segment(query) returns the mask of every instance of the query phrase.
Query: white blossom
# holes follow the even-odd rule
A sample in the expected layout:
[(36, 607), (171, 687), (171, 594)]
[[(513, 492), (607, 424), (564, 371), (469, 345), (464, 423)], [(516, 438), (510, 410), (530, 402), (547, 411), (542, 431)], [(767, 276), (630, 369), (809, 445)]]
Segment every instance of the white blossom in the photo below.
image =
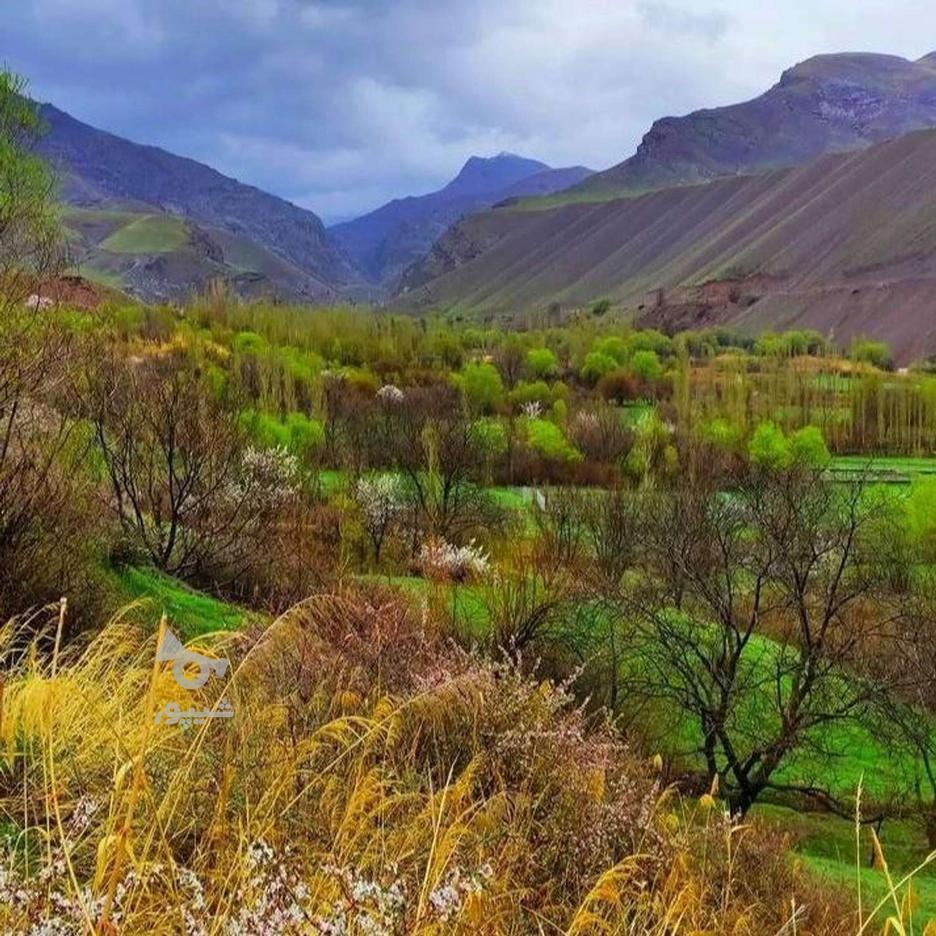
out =
[(365, 525), (371, 530), (377, 530), (385, 528), (405, 506), (403, 486), (397, 475), (385, 474), (359, 479), (354, 490), (354, 497), (364, 516)]
[(405, 397), (404, 392), (396, 386), (391, 384), (388, 384), (381, 387), (376, 393), (377, 398), (384, 402), (396, 404), (402, 402)]
[(435, 538), (424, 543), (419, 554), (418, 564), (425, 574), (442, 576), (455, 580), (463, 580), (469, 578), (482, 576), (488, 571), (490, 562), (487, 554), (472, 541), (465, 546), (456, 546), (441, 538)]
[(234, 499), (248, 503), (256, 509), (273, 509), (289, 501), (298, 492), (299, 478), (298, 460), (283, 447), (262, 449), (251, 446), (247, 448), (242, 457), (240, 477), (233, 491)]

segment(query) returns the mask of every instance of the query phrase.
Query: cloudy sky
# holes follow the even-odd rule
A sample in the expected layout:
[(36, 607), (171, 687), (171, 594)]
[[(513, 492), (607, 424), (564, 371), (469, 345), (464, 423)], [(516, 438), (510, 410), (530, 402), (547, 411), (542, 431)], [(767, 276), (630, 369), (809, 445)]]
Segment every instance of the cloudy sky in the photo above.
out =
[(453, 176), (468, 156), (510, 150), (558, 165), (582, 164), (603, 169), (629, 155), (654, 118), (753, 97), (774, 83), (785, 67), (822, 51), (878, 51), (916, 58), (936, 49), (936, 4), (931, 0), (372, 0), (0, 0), (0, 60), (30, 78), (32, 93), (97, 126), (201, 160), (226, 173), (298, 202), (330, 220), (357, 215), (393, 197), (433, 190)]

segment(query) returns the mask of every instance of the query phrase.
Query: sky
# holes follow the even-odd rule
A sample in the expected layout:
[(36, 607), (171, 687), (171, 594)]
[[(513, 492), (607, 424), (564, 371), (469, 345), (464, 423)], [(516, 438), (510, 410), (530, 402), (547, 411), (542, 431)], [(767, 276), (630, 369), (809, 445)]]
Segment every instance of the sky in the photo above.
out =
[(511, 151), (558, 166), (609, 167), (630, 155), (654, 119), (755, 97), (777, 81), (782, 70), (821, 51), (876, 51), (916, 59), (936, 49), (936, 4), (927, 0), (0, 0), (0, 61), (29, 78), (32, 96), (50, 102), (94, 126), (195, 159), (309, 208), (331, 222), (365, 212), (392, 198), (432, 191), (451, 179), (469, 156)]

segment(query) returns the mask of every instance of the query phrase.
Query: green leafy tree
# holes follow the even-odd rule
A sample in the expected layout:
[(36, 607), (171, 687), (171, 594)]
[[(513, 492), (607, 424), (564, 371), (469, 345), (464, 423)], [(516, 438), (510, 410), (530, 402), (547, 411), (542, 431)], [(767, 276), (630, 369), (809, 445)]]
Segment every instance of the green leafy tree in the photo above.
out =
[(504, 400), (504, 387), (500, 373), (494, 365), (486, 362), (467, 364), (460, 374), (459, 383), (472, 412), (479, 414), (493, 413)]
[(613, 335), (605, 338), (600, 341), (594, 346), (593, 350), (597, 352), (608, 356), (614, 359), (617, 364), (623, 364), (628, 359), (631, 350), (627, 342), (621, 336)]
[(652, 380), (661, 376), (662, 372), (662, 367), (660, 363), (659, 358), (655, 351), (649, 350), (641, 350), (635, 352), (631, 360), (631, 369), (636, 376), (644, 380)]
[(825, 467), (829, 462), (831, 457), (820, 428), (813, 426), (806, 426), (789, 435), (789, 445), (791, 458), (794, 463), (803, 467), (818, 468)]
[(791, 454), (790, 445), (782, 430), (771, 421), (759, 423), (749, 442), (749, 456), (752, 462), (763, 467), (774, 469), (786, 468), (791, 463)]
[(559, 426), (545, 419), (529, 419), (526, 426), (527, 440), (530, 447), (543, 458), (561, 462), (572, 462), (582, 460), (582, 455), (566, 438)]
[(20, 304), (31, 294), (39, 291), (44, 280), (60, 270), (64, 261), (64, 246), (59, 219), (54, 203), (55, 180), (45, 162), (32, 151), (42, 131), (42, 124), (37, 107), (25, 97), (26, 82), (4, 68), (0, 73), (0, 303), (7, 308)]
[(736, 452), (743, 446), (743, 431), (739, 426), (726, 419), (717, 417), (704, 424), (701, 429), (702, 437), (708, 442), (720, 449), (727, 452)]
[(884, 370), (888, 370), (894, 367), (889, 346), (885, 342), (856, 339), (852, 342), (850, 353), (852, 360), (858, 363), (866, 363)]
[(542, 379), (550, 377), (556, 374), (558, 370), (558, 360), (554, 352), (546, 347), (532, 349), (527, 352), (525, 360), (526, 369), (533, 377)]
[(615, 358), (601, 351), (593, 351), (587, 354), (580, 371), (582, 379), (590, 383), (597, 383), (602, 377), (616, 369), (618, 364)]

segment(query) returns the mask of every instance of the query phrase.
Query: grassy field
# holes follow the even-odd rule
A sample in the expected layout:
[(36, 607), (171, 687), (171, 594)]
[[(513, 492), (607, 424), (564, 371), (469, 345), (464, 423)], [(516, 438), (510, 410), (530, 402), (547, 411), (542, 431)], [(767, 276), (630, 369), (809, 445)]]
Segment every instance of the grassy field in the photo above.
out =
[(129, 223), (121, 227), (105, 239), (99, 246), (103, 249), (114, 253), (137, 254), (168, 253), (182, 248), (187, 243), (188, 235), (184, 222), (175, 217), (160, 215), (137, 216)]
[(234, 630), (242, 626), (250, 615), (246, 610), (219, 600), (190, 588), (178, 580), (151, 568), (127, 567), (112, 573), (121, 605), (137, 601), (146, 622), (155, 626), (162, 614), (166, 614), (170, 626), (183, 641), (214, 632)]
[(919, 477), (936, 476), (936, 457), (882, 456), (869, 457), (854, 455), (833, 457), (829, 470), (834, 478), (839, 477), (843, 479), (858, 477), (867, 474), (875, 482), (906, 484)]
[[(814, 873), (853, 894), (857, 893), (859, 874), (863, 907), (867, 912), (888, 894), (886, 877), (882, 869), (872, 867), (873, 844), (870, 828), (862, 825), (858, 842), (854, 822), (828, 813), (806, 813), (783, 807), (767, 804), (754, 807), (752, 816), (773, 824), (792, 834), (795, 852)], [(897, 881), (924, 863), (930, 850), (925, 835), (918, 824), (902, 820), (888, 820), (883, 823), (878, 834), (893, 881)], [(936, 863), (929, 863), (914, 876), (913, 891), (919, 902), (915, 916), (920, 922), (936, 918)], [(893, 913), (893, 905), (889, 904), (880, 914), (882, 924), (884, 913)]]

